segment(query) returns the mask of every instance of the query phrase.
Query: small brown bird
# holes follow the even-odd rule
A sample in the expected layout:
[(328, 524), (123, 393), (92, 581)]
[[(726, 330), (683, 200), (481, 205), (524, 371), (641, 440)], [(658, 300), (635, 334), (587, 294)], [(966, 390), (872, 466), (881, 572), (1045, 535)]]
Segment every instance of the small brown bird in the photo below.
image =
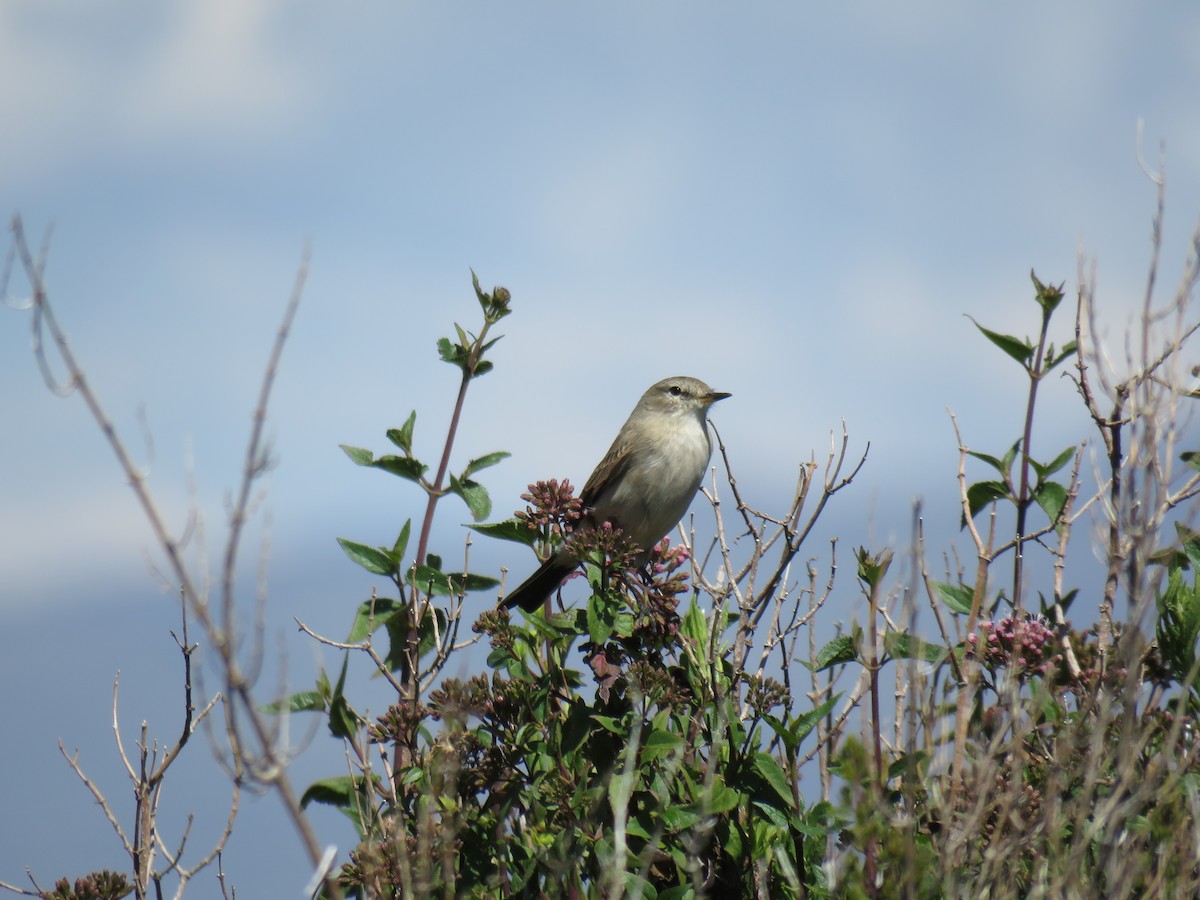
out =
[[(711, 456), (711, 441), (706, 422), (708, 406), (731, 395), (714, 391), (696, 378), (677, 376), (657, 382), (643, 394), (609, 450), (586, 483), (580, 496), (585, 512), (573, 529), (576, 533), (597, 527), (607, 521), (621, 530), (642, 552), (637, 563), (644, 564), (657, 543), (682, 519), (698, 489)], [(568, 542), (499, 604), (507, 610), (517, 606), (530, 611), (540, 607), (579, 564)]]

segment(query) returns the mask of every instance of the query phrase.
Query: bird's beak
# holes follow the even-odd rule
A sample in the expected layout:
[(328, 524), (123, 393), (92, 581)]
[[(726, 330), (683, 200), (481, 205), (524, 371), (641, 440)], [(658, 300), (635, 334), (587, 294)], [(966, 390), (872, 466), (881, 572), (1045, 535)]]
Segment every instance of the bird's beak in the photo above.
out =
[(727, 392), (721, 392), (713, 391), (704, 395), (700, 398), (703, 404), (707, 407), (714, 403), (732, 396)]

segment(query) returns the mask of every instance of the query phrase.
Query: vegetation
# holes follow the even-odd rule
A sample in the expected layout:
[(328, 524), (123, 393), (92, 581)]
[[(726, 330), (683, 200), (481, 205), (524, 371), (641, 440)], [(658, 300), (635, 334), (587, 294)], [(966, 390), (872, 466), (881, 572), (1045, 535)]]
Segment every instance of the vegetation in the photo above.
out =
[[(1116, 363), (1101, 345), (1091, 282), (1080, 272), (1073, 340), (1057, 348), (1048, 339), (1065, 298), (1062, 287), (1032, 276), (1034, 339), (1024, 339), (977, 325), (981, 339), (1011, 358), (1024, 409), (1012, 444), (987, 453), (959, 438), (961, 523), (974, 559), (931, 565), (918, 512), (911, 547), (854, 551), (855, 585), (840, 576), (836, 541), (822, 566), (806, 543), (822, 513), (866, 463), (843, 431), (823, 465), (803, 463), (790, 498), (771, 511), (747, 505), (718, 434), (718, 470), (704, 492), (710, 514), (679, 543), (663, 540), (645, 572), (626, 568), (631, 551), (618, 530), (587, 533), (586, 590), (570, 585), (563, 594), (579, 598), (529, 615), (488, 609), (471, 624), (462, 620), (468, 593), (495, 595), (500, 582), (480, 573), (450, 570), (429, 544), (442, 502), (466, 503), (477, 535), (524, 545), (543, 558), (567, 535), (580, 510), (569, 481), (532, 484), (516, 516), (496, 521), (480, 473), (508, 455), (488, 449), (451, 473), (457, 429), (473, 380), (490, 371), (495, 326), (515, 310), (508, 290), (474, 288), (481, 316), (477, 335), (459, 326), (436, 349), (459, 373), (459, 388), (436, 468), (421, 461), (415, 412), (387, 433), (388, 453), (344, 447), (351, 462), (411, 481), (425, 507), (386, 547), (339, 538), (349, 559), (379, 577), (382, 589), (355, 607), (345, 641), (303, 630), (320, 643), (367, 657), (395, 692), (391, 708), (373, 719), (360, 712), (345, 666), (307, 691), (264, 704), (236, 657), (232, 617), (209, 605), (179, 568), (185, 612), (206, 630), (225, 688), (195, 719), (222, 709), (235, 786), (254, 781), (281, 794), (321, 876), (313, 891), (327, 897), (1086, 897), (1200, 896), (1200, 771), (1194, 720), (1200, 710), (1200, 536), (1189, 528), (1200, 486), (1200, 461), (1187, 430), (1194, 394), (1185, 347), (1200, 325), (1193, 304), (1200, 268), (1199, 233), (1177, 291), (1163, 304), (1153, 300), (1162, 209), (1161, 185), (1150, 287), (1125, 360)], [(220, 847), (189, 866), (145, 838), (153, 829), (155, 791), (195, 726), (190, 710), (183, 738), (142, 781), (141, 828), (128, 837), (129, 873), (97, 873), (37, 894), (58, 898), (150, 896), (168, 875), (182, 887), (219, 856)], [(352, 769), (293, 792), (276, 739), (284, 712), (318, 714), (347, 752)], [(1068, 373), (1093, 423), (1094, 459), (1079, 444), (1038, 453), (1038, 391), (1047, 375)], [(353, 822), (359, 842), (346, 859), (324, 859), (305, 813), (314, 803), (336, 806)], [(815, 638), (828, 600), (861, 592), (863, 619), (822, 642)], [(1100, 523), (1104, 592), (1092, 597), (1073, 587), (1096, 561), (1069, 553)], [(53, 340), (58, 328), (18, 227), (15, 246)], [(487, 643), (487, 671), (459, 679), (455, 656), (474, 640)], [(262, 472), (256, 433), (247, 456), (245, 487)], [(76, 389), (91, 395), (62, 341)], [(259, 406), (264, 415), (275, 363), (271, 363)], [(223, 844), (235, 832), (236, 794)]]

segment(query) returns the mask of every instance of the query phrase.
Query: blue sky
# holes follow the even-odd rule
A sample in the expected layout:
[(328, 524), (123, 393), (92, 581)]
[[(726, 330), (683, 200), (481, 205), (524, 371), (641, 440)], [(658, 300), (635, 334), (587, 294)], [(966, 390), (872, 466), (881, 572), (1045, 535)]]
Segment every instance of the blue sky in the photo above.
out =
[[(339, 4), (251, 0), (173, 3), (12, 0), (0, 7), (0, 204), (37, 235), (54, 223), (47, 283), (73, 346), (178, 531), (195, 505), (216, 554), (263, 364), (305, 243), (313, 247), (311, 278), (280, 373), (269, 428), (277, 460), (246, 557), (251, 591), (259, 539), (269, 537), (269, 640), (281, 648), (293, 688), (305, 687), (316, 665), (337, 663), (294, 633), (292, 615), (339, 635), (372, 582), (343, 558), (335, 536), (383, 544), (420, 505), (406, 486), (349, 464), (337, 444), (384, 448), (383, 431), (418, 409), (417, 444), (435, 458), (457, 382), (435, 355), (434, 340), (475, 318), (468, 268), (514, 295), (493, 372), (472, 386), (457, 460), (502, 448), (514, 456), (485, 475), (499, 517), (513, 509), (526, 482), (559, 475), (582, 483), (644, 387), (669, 374), (691, 374), (735, 395), (714, 412), (749, 498), (769, 508), (783, 503), (799, 461), (822, 456), (844, 417), (856, 447), (871, 441), (871, 458), (856, 486), (831, 512), (825, 533), (848, 547), (906, 543), (913, 500), (953, 537), (956, 452), (946, 408), (955, 410), (971, 445), (998, 452), (1020, 432), (1021, 385), (1013, 363), (983, 343), (963, 314), (1023, 335), (1035, 327), (1028, 270), (1073, 289), (1080, 250), (1098, 263), (1098, 297), (1117, 340), (1144, 285), (1155, 193), (1136, 160), (1137, 122), (1144, 122), (1143, 154), (1156, 167), (1165, 145), (1167, 204), (1163, 281), (1172, 285), (1200, 207), (1200, 11), (1181, 4), (752, 4)], [(0, 880), (19, 881), (27, 864), (43, 879), (122, 864), (114, 837), (54, 749), (59, 736), (116, 795), (123, 789), (111, 743), (111, 677), (122, 670), (122, 718), (169, 740), (176, 730), (175, 606), (154, 577), (152, 536), (80, 401), (47, 393), (29, 351), (28, 312), (0, 310), (0, 680), (13, 733), (0, 776)], [(226, 867), (247, 896), (299, 891), (307, 877), (271, 797), (250, 802)], [(1088, 434), (1069, 383), (1056, 380), (1043, 392), (1044, 455)], [(178, 787), (175, 822), (220, 792), (221, 778), (198, 747), (195, 776)], [(299, 783), (337, 770), (338, 748), (319, 735), (297, 763)], [(511, 546), (474, 545), (478, 570), (529, 569)], [(447, 558), (459, 553), (464, 512), (446, 507), (436, 538)], [(350, 833), (333, 817), (320, 819), (324, 840), (347, 846)], [(850, 619), (855, 591), (847, 581), (835, 618)], [(152, 450), (140, 438), (139, 409), (154, 437)]]

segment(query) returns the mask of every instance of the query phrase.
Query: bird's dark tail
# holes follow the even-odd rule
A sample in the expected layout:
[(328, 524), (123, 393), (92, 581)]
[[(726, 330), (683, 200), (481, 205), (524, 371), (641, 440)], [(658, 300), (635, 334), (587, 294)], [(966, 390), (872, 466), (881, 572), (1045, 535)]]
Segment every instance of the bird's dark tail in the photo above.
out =
[(547, 560), (527, 579), (501, 601), (500, 608), (511, 609), (518, 606), (527, 611), (533, 611), (542, 606), (546, 600), (562, 583), (569, 574), (578, 566), (578, 562), (567, 554), (559, 553)]

